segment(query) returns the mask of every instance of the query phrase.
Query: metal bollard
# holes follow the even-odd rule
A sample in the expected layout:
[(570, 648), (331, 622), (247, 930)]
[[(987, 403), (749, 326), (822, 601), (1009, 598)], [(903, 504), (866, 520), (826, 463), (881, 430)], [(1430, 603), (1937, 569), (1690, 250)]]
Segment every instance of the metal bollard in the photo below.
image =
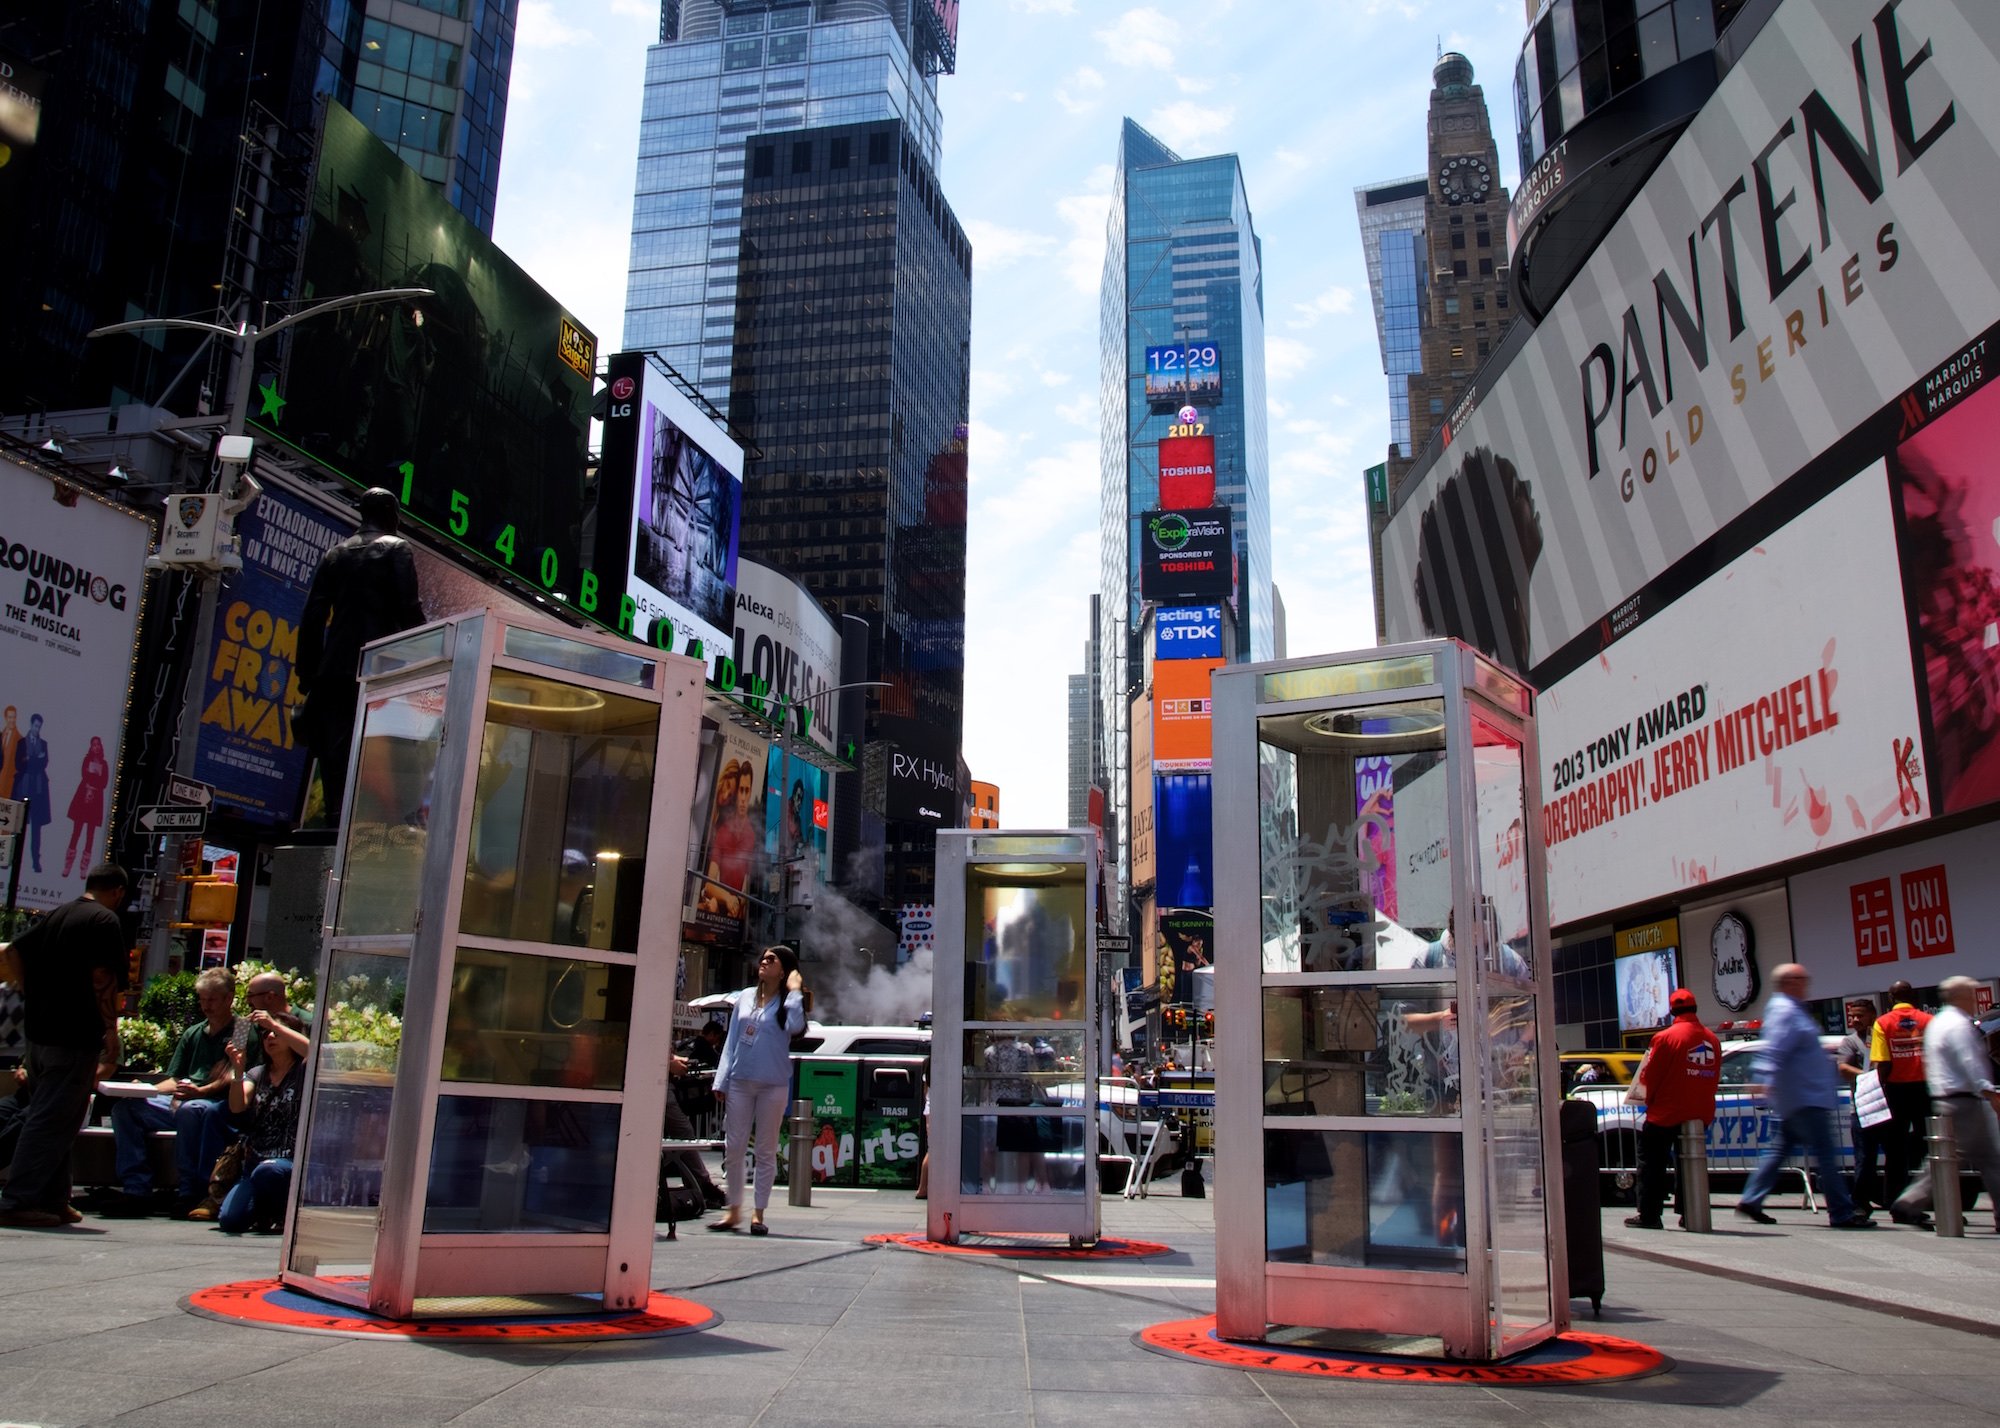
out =
[(1964, 1222), (1958, 1158), (1949, 1111), (1935, 1110), (1930, 1117), (1929, 1136), (1929, 1172), (1931, 1180), (1932, 1211), (1935, 1233), (1941, 1237), (1964, 1237)]
[(791, 1103), (790, 1122), (790, 1145), (788, 1161), (788, 1204), (799, 1207), (810, 1207), (812, 1183), (811, 1153), (816, 1130), (812, 1101), (800, 1097)]
[(1691, 1233), (1711, 1233), (1712, 1229), (1708, 1163), (1706, 1147), (1707, 1126), (1700, 1119), (1682, 1122), (1678, 1153), (1683, 1225)]

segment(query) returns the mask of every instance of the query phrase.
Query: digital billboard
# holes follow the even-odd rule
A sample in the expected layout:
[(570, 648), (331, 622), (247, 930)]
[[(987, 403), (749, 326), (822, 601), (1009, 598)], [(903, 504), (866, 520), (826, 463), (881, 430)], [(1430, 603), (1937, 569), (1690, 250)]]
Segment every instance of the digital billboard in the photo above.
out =
[(1221, 658), (1198, 660), (1157, 660), (1153, 668), (1153, 711), (1152, 758), (1156, 772), (1192, 772), (1210, 769), (1212, 756), (1212, 707), (1210, 680), (1213, 671), (1225, 664)]
[(1172, 404), (1188, 401), (1206, 402), (1219, 399), (1222, 385), (1219, 348), (1215, 343), (1205, 341), (1145, 348), (1145, 394), (1148, 400)]
[[(596, 541), (605, 568), (598, 618), (622, 632), (681, 653), (698, 640), (711, 671), (732, 646), (743, 467), (743, 450), (644, 353), (620, 353), (609, 359)], [(623, 537), (623, 562), (613, 579), (613, 543)]]
[(873, 737), (890, 745), (884, 765), (885, 778), (884, 795), (886, 816), (892, 820), (920, 822), (939, 827), (957, 827), (963, 798), (958, 779), (958, 750), (948, 733), (915, 719), (887, 716), (876, 719)]
[(1147, 697), (1142, 691), (1130, 702), (1128, 727), (1130, 744), (1128, 834), (1131, 886), (1136, 889), (1151, 886), (1155, 877), (1155, 868), (1152, 742), (1153, 721)]
[(1160, 606), (1155, 610), (1155, 658), (1161, 660), (1202, 659), (1220, 659), (1224, 652), (1221, 632), (1222, 608), (1216, 605)]
[(1162, 907), (1158, 914), (1156, 935), (1158, 939), (1157, 952), (1163, 1002), (1191, 1006), (1196, 1000), (1194, 985), (1196, 970), (1213, 969), (1214, 914), (1207, 909)]
[(810, 710), (809, 738), (824, 751), (834, 751), (834, 699), (818, 697), (838, 681), (840, 640), (835, 625), (813, 594), (792, 578), (755, 561), (741, 559), (737, 567), (734, 616), (733, 655), (740, 690), (758, 698), (781, 698)]
[(48, 909), (79, 897), (89, 865), (106, 857), (133, 668), (151, 526), (137, 515), (72, 491), (69, 504), (53, 499), (52, 482), (38, 473), (0, 458), (0, 646), (0, 796), (29, 802), (19, 873), (19, 906)]
[(1143, 599), (1179, 603), (1231, 598), (1233, 594), (1234, 560), (1231, 511), (1226, 507), (1183, 511), (1149, 511), (1140, 516), (1139, 562), (1141, 595)]
[(255, 505), (235, 518), (243, 564), (221, 580), (214, 631), (202, 673), (201, 720), (193, 774), (215, 788), (215, 807), (252, 822), (289, 825), (299, 810), (309, 754), (303, 743), (294, 743), (288, 711), (299, 703), (295, 666), (299, 625), (313, 573), (325, 552), (354, 531), (353, 521), (330, 515), (299, 497), (268, 487)]
[(1154, 786), (1157, 903), (1161, 906), (1208, 907), (1213, 905), (1212, 837), (1212, 776), (1209, 772), (1156, 773)]
[(1210, 508), (1216, 503), (1215, 438), (1210, 435), (1161, 437), (1158, 444), (1158, 471), (1159, 505), (1169, 511)]
[(391, 288), (431, 288), (432, 298), (345, 308), (291, 328), (288, 363), (259, 347), (258, 361), (285, 374), (261, 383), (247, 418), (255, 426), (362, 488), (381, 486), (398, 495), (408, 519), (527, 584), (594, 614), (595, 553), (584, 549), (586, 443), (592, 397), (595, 338), (347, 109), (328, 103), (301, 263), (301, 299), (307, 303)]

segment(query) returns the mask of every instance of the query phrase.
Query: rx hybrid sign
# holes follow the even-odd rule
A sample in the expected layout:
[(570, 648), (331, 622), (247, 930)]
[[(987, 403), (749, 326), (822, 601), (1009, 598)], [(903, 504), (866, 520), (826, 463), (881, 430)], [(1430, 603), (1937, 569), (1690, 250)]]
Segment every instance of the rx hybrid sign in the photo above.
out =
[(1220, 630), (1222, 614), (1221, 607), (1214, 605), (1181, 607), (1162, 607), (1156, 610), (1155, 621), (1156, 659), (1207, 659), (1224, 657)]

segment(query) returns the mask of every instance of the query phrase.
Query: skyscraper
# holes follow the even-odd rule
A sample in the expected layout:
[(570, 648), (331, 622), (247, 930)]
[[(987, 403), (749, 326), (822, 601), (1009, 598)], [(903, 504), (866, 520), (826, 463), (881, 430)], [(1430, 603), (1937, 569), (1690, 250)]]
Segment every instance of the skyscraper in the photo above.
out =
[(749, 136), (876, 119), (897, 119), (930, 174), (939, 167), (941, 126), (935, 78), (955, 67), (955, 7), (911, 0), (663, 0), (660, 42), (648, 54), (633, 216), (623, 347), (656, 351), (726, 412), (730, 400), (738, 254), (744, 203), (745, 141)]
[[(1227, 659), (1269, 659), (1273, 643), (1261, 253), (1238, 160), (1233, 154), (1184, 160), (1129, 118), (1121, 130), (1100, 296), (1101, 593), (1107, 626), (1100, 644), (1102, 733), (1113, 824), (1122, 831), (1129, 792), (1129, 702), (1144, 664), (1136, 633), (1141, 629), (1140, 516), (1161, 505), (1160, 442), (1175, 426), (1194, 425), (1213, 441), (1214, 502), (1231, 513), (1235, 566)], [(1211, 381), (1179, 388), (1147, 363), (1183, 363), (1191, 346), (1216, 360)], [(1123, 927), (1130, 853), (1121, 835), (1108, 881), (1113, 925)], [(1181, 407), (1195, 406), (1197, 421), (1182, 423)]]
[[(962, 733), (971, 273), (972, 253), (915, 135), (894, 119), (758, 136), (749, 141), (742, 195), (731, 390), (732, 423), (749, 438), (740, 543), (743, 554), (789, 571), (835, 613), (867, 621), (870, 650), (866, 678), (888, 687), (869, 690), (868, 737), (936, 767), (957, 767)], [(921, 799), (899, 812), (893, 778), (886, 808), (886, 901), (929, 903), (935, 828), (956, 821), (957, 800)]]
[(1435, 62), (1427, 122), (1428, 173), (1355, 190), (1377, 329), (1390, 393), (1391, 431), (1382, 483), (1369, 502), (1371, 577), (1378, 639), (1386, 629), (1380, 553), (1383, 528), (1403, 479), (1435, 431), (1445, 424), (1480, 366), (1496, 347), (1512, 319), (1505, 247), (1509, 191), (1499, 183), (1498, 155), (1484, 98), (1465, 56), (1446, 51)]
[(1066, 827), (1084, 827), (1088, 819), (1091, 776), (1093, 723), (1089, 673), (1078, 673), (1067, 676), (1067, 800)]
[(290, 296), (317, 100), (330, 96), (346, 106), (446, 195), (483, 232), (491, 234), (518, 0), (337, 0), (325, 5), (240, 6), (205, 0), (153, 6), (28, 0), (0, 28), (0, 58), (42, 102), (37, 141), (10, 164), (9, 236), (15, 249), (0, 278), (0, 330), (10, 334), (0, 359), (0, 410), (81, 408), (139, 402), (190, 411), (218, 362), (189, 364), (199, 339), (182, 335), (86, 343), (91, 328), (141, 316), (240, 316), (242, 303)]

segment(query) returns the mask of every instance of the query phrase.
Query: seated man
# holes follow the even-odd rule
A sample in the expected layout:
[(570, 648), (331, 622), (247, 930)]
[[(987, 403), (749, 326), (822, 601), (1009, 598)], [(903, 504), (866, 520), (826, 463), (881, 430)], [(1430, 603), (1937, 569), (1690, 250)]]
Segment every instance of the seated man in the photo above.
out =
[(226, 1098), (231, 1071), (225, 1052), (238, 1028), (233, 1009), (233, 979), (227, 971), (211, 968), (196, 979), (196, 995), (204, 1019), (188, 1027), (178, 1041), (156, 1096), (144, 1099), (120, 1099), (113, 1105), (116, 1169), (125, 1193), (102, 1210), (108, 1216), (128, 1217), (148, 1215), (153, 1185), (147, 1137), (153, 1131), (171, 1130), (176, 1133), (178, 1177), (174, 1213), (181, 1218), (205, 1197), (214, 1163), (232, 1135)]
[(292, 1049), (295, 1056), (305, 1058), (309, 1051), (309, 1035), (281, 1019), (291, 1013), (284, 978), (275, 972), (264, 972), (252, 977), (245, 988), (245, 999), (250, 1009), (243, 1021), (248, 1024), (234, 1040), (245, 1050), (249, 1066), (253, 1067), (262, 1061), (260, 1038), (265, 1031), (273, 1032)]

